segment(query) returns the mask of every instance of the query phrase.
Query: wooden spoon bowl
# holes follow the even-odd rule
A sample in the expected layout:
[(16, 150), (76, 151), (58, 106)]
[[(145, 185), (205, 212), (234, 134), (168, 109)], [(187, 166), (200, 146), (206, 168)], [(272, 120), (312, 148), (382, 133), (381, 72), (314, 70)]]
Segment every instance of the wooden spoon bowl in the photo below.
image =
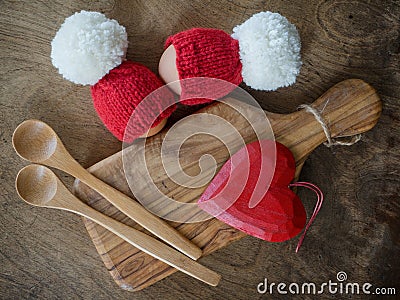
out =
[(45, 123), (37, 120), (27, 120), (19, 125), (14, 132), (12, 140), (14, 148), (18, 155), (27, 160), (37, 163), (45, 161), (53, 155), (57, 147), (57, 136), (53, 129)]
[(16, 187), (18, 195), (27, 203), (36, 206), (55, 208), (72, 212), (90, 219), (118, 236), (137, 248), (154, 257), (187, 274), (212, 286), (216, 286), (220, 280), (220, 275), (189, 258), (163, 243), (148, 235), (104, 215), (85, 204), (73, 195), (64, 185), (61, 181), (49, 168), (39, 165), (30, 165), (20, 170), (16, 179)]
[(42, 207), (51, 205), (51, 201), (55, 198), (57, 191), (58, 180), (55, 174), (49, 169), (43, 166), (33, 165), (29, 165), (19, 171), (16, 181), (16, 188), (17, 192), (21, 199), (22, 199), (29, 204), (36, 206), (42, 206)]

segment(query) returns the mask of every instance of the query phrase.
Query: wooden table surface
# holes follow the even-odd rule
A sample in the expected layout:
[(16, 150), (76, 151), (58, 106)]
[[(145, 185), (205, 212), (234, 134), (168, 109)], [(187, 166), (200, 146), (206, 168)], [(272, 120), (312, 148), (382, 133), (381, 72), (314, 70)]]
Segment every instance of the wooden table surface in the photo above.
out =
[[(218, 1), (174, 1), (170, 0), (116, 1), (8, 1), (0, 1), (0, 157), (1, 161), (0, 178), (0, 299), (51, 299), (56, 298), (115, 299), (258, 299), (266, 296), (257, 293), (257, 284), (268, 278), (268, 282), (335, 282), (338, 271), (347, 272), (348, 282), (370, 282), (375, 287), (395, 287), (400, 295), (400, 201), (400, 150), (400, 4), (398, 0), (345, 1), (323, 0), (291, 1), (252, 1), (248, 0)], [(297, 26), (302, 39), (303, 67), (295, 85), (273, 92), (249, 91), (267, 111), (283, 113), (294, 111), (299, 104), (311, 102), (336, 82), (350, 78), (361, 78), (375, 87), (383, 100), (383, 114), (376, 127), (364, 135), (359, 143), (350, 147), (319, 147), (307, 160), (300, 179), (318, 184), (326, 196), (326, 201), (316, 221), (309, 232), (299, 253), (293, 253), (297, 240), (274, 244), (247, 237), (201, 260), (203, 264), (222, 274), (223, 280), (217, 288), (209, 287), (179, 272), (136, 294), (119, 289), (106, 270), (85, 230), (81, 218), (68, 213), (28, 206), (19, 199), (14, 189), (16, 171), (26, 164), (13, 152), (11, 138), (14, 128), (24, 119), (37, 118), (49, 123), (59, 134), (72, 154), (85, 168), (120, 150), (122, 145), (103, 127), (92, 106), (89, 88), (76, 85), (63, 79), (52, 65), (50, 58), (50, 42), (65, 17), (83, 9), (103, 12), (127, 28), (129, 43), (128, 58), (143, 63), (155, 72), (167, 35), (196, 26), (221, 28), (228, 32), (256, 12), (268, 10), (281, 13)], [(309, 214), (316, 199), (311, 192), (299, 190)], [(72, 178), (60, 173), (66, 184), (72, 184)], [(271, 298), (282, 299), (291, 297), (274, 293)], [(325, 298), (344, 298), (325, 293)], [(180, 115), (188, 112), (181, 107)]]

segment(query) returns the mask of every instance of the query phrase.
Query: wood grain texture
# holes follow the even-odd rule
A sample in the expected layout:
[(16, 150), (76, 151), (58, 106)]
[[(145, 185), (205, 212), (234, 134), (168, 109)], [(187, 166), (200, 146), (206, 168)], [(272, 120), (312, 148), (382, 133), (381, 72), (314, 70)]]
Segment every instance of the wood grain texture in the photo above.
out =
[(56, 175), (46, 166), (35, 164), (31, 164), (21, 169), (18, 174), (16, 180), (16, 187), (19, 197), (29, 204), (35, 206), (64, 210), (80, 215), (106, 229), (138, 249), (157, 259), (162, 261), (170, 266), (187, 274), (212, 286), (216, 286), (220, 280), (221, 276), (190, 258), (145, 233), (130, 227), (94, 209), (83, 202), (71, 193)]
[[(300, 178), (318, 184), (325, 193), (327, 200), (298, 255), (294, 254), (295, 241), (273, 244), (247, 237), (202, 259), (202, 263), (222, 274), (224, 278), (218, 288), (209, 288), (183, 274), (177, 273), (134, 295), (137, 299), (261, 299), (255, 288), (266, 276), (270, 282), (324, 282), (335, 279), (337, 271), (346, 271), (351, 281), (372, 283), (376, 286), (393, 286), (400, 290), (400, 266), (397, 259), (400, 253), (399, 161), (400, 111), (399, 107), (400, 83), (400, 6), (397, 0), (345, 1), (323, 0), (291, 1), (286, 0), (182, 1), (151, 0), (143, 1), (113, 0), (83, 1), (12, 1), (0, 1), (0, 158), (1, 162), (0, 219), (0, 298), (47, 299), (64, 298), (131, 299), (133, 295), (119, 288), (106, 271), (79, 217), (28, 206), (18, 199), (13, 183), (18, 170), (25, 164), (12, 150), (11, 137), (14, 128), (22, 121), (29, 118), (41, 119), (51, 125), (60, 136), (73, 157), (87, 167), (121, 150), (121, 145), (102, 125), (93, 108), (89, 89), (64, 81), (51, 64), (49, 57), (51, 40), (64, 18), (81, 9), (101, 11), (126, 26), (129, 38), (128, 58), (143, 63), (155, 72), (167, 35), (195, 26), (216, 27), (228, 31), (257, 11), (268, 10), (280, 12), (298, 27), (302, 40), (303, 65), (296, 84), (291, 87), (272, 92), (249, 91), (267, 111), (281, 113), (293, 112), (301, 103), (310, 103), (335, 83), (348, 78), (360, 78), (371, 84), (378, 92), (383, 102), (383, 113), (376, 127), (364, 135), (359, 143), (351, 147), (319, 147), (308, 157)], [(180, 108), (174, 116), (175, 120), (197, 109)], [(311, 193), (299, 189), (301, 199), (314, 199)], [(305, 200), (307, 212), (312, 210), (314, 200)], [(71, 185), (72, 178), (61, 174), (62, 180)], [(286, 299), (285, 295), (273, 295), (267, 298)], [(327, 299), (342, 297), (323, 295)], [(313, 299), (307, 295), (298, 298)]]
[[(157, 208), (157, 215), (174, 220), (185, 220), (185, 222), (169, 222), (180, 232), (203, 250), (203, 257), (246, 235), (215, 219), (211, 219), (199, 208), (176, 207), (159, 194), (183, 203), (196, 203), (208, 184), (193, 189), (193, 179), (189, 177), (178, 184), (170, 177), (182, 174), (199, 174), (198, 159), (204, 155), (213, 155), (218, 170), (230, 157), (227, 147), (234, 153), (240, 149), (240, 144), (234, 134), (229, 135), (234, 142), (227, 145), (214, 137), (228, 136), (226, 132), (215, 132), (216, 124), (206, 120), (213, 116), (217, 116), (230, 124), (239, 132), (246, 144), (257, 139), (256, 130), (259, 139), (273, 138), (287, 146), (292, 152), (296, 161), (296, 173), (298, 177), (308, 155), (327, 138), (314, 116), (304, 110), (285, 115), (266, 112), (232, 98), (228, 98), (223, 102), (215, 103), (200, 110), (193, 117), (199, 116), (200, 120), (186, 118), (169, 131), (179, 133), (168, 145), (168, 149), (179, 148), (179, 163), (167, 171), (169, 157), (161, 157), (161, 146), (166, 140), (167, 128), (157, 135), (147, 139), (142, 160), (141, 157), (141, 145), (136, 143), (89, 168), (96, 177), (119, 189), (133, 198), (137, 197), (148, 202), (147, 209)], [(310, 106), (321, 112), (321, 116), (329, 121), (332, 137), (357, 135), (371, 129), (377, 122), (381, 113), (381, 102), (374, 89), (361, 80), (351, 79), (339, 83), (330, 89)], [(122, 288), (132, 291), (138, 291), (177, 271), (164, 264), (122, 241), (117, 235), (111, 234), (103, 227), (85, 219), (85, 224), (100, 255), (114, 279)], [(128, 225), (138, 226), (88, 186), (77, 180), (74, 186), (74, 191), (78, 197), (99, 211)], [(211, 182), (210, 167), (203, 167), (200, 174), (196, 176), (196, 181)], [(191, 126), (195, 126), (194, 132), (205, 132), (186, 139), (185, 133)], [(265, 118), (268, 118), (273, 134), (265, 127)], [(154, 191), (149, 188), (150, 180), (156, 186)], [(205, 221), (198, 222), (202, 214)], [(149, 179), (144, 175), (149, 172)]]
[(119, 191), (108, 185), (91, 174), (87, 171), (71, 156), (58, 136), (49, 125), (41, 121), (31, 119), (23, 122), (14, 130), (12, 141), (14, 149), (20, 157), (30, 162), (36, 163), (55, 168), (68, 174), (82, 181), (103, 196), (103, 197), (120, 211), (164, 241), (166, 242), (191, 258), (195, 260), (201, 256), (201, 250), (171, 227), (166, 224), (163, 220), (152, 214), (141, 205), (131, 199)]

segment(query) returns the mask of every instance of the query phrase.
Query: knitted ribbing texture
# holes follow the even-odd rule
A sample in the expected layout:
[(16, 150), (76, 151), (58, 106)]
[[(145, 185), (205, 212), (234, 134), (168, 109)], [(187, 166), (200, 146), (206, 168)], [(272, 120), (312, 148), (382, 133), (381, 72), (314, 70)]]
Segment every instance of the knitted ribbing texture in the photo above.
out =
[(242, 66), (239, 55), (239, 46), (238, 41), (222, 30), (209, 28), (194, 28), (176, 34), (168, 38), (165, 45), (165, 49), (172, 44), (176, 52), (176, 65), (180, 80), (189, 78), (200, 77), (204, 77), (221, 79), (231, 83), (234, 85), (226, 85), (216, 82), (207, 81), (207, 86), (201, 83), (197, 83), (193, 80), (180, 82), (182, 90), (181, 95), (182, 103), (189, 105), (193, 105), (211, 102), (212, 99), (194, 97), (197, 95), (204, 94), (203, 90), (208, 90), (213, 98), (219, 98), (224, 96), (242, 82), (242, 76), (241, 74)]
[[(100, 118), (111, 133), (121, 141), (130, 142), (147, 132), (150, 128), (156, 126), (165, 118), (169, 117), (176, 108), (174, 96), (167, 88), (161, 89), (154, 93), (151, 93), (165, 84), (152, 72), (146, 67), (138, 63), (126, 61), (112, 70), (94, 85), (91, 88), (92, 95), (94, 106)], [(140, 105), (140, 111), (135, 111), (144, 98), (150, 94), (150, 101), (146, 100), (145, 104)], [(125, 130), (129, 122), (127, 133), (125, 135)]]

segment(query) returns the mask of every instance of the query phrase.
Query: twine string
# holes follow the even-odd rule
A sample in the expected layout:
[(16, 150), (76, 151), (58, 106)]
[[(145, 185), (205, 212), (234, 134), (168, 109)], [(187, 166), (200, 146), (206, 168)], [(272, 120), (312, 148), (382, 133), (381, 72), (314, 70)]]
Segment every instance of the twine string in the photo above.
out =
[(330, 131), (326, 123), (319, 112), (314, 108), (312, 106), (305, 104), (303, 104), (299, 106), (300, 110), (302, 107), (305, 111), (310, 113), (314, 115), (315, 119), (319, 122), (322, 127), (328, 141), (324, 143), (325, 146), (330, 147), (334, 145), (340, 145), (349, 146), (354, 144), (361, 140), (361, 134), (354, 135), (349, 141), (340, 141), (342, 140), (332, 138)]
[(315, 185), (311, 183), (307, 182), (297, 182), (289, 184), (289, 187), (296, 187), (294, 186), (300, 187), (304, 187), (309, 189), (315, 192), (317, 196), (317, 201), (313, 213), (302, 234), (298, 242), (295, 252), (297, 253), (299, 250), (302, 244), (306, 234), (310, 226), (311, 226), (315, 219), (322, 206), (322, 204), (324, 200), (324, 196), (322, 191)]
[[(334, 145), (342, 145), (349, 146), (354, 144), (361, 140), (361, 134), (354, 135), (349, 141), (345, 141), (337, 139), (332, 138), (330, 131), (325, 121), (317, 110), (311, 106), (306, 104), (299, 105), (299, 109), (303, 109), (307, 112), (311, 113), (322, 127), (328, 141), (324, 143), (325, 146), (330, 147)], [(304, 230), (299, 240), (295, 251), (298, 252), (302, 244), (306, 234), (309, 228), (312, 224), (321, 208), (324, 200), (324, 196), (322, 191), (315, 185), (311, 183), (307, 182), (296, 182), (288, 185), (291, 187), (304, 187), (309, 189), (315, 192), (317, 196), (317, 201), (313, 212), (311, 217)]]

